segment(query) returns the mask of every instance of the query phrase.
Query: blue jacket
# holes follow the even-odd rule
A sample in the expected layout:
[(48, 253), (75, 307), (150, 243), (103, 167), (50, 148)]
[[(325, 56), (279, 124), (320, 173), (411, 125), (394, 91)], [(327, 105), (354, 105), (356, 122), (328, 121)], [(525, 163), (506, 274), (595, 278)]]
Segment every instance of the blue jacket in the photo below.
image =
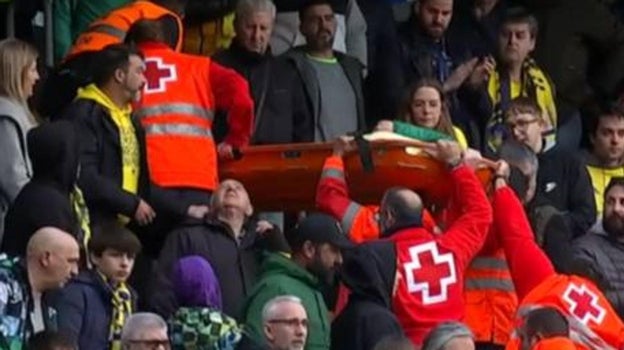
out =
[[(110, 324), (112, 312), (112, 291), (95, 271), (83, 271), (63, 289), (58, 291), (51, 299), (57, 311), (57, 322), (58, 330), (66, 334), (78, 343), (79, 349), (100, 350), (106, 350), (110, 348), (109, 342)], [(133, 310), (136, 310), (136, 294), (131, 290), (133, 298)]]

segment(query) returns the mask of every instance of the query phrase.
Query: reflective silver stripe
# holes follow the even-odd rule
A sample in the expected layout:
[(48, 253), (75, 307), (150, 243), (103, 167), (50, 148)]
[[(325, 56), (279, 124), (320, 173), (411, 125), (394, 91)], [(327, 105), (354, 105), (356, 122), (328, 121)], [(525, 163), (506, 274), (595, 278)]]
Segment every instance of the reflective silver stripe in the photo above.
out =
[(212, 134), (210, 130), (205, 128), (199, 127), (194, 125), (178, 123), (171, 123), (167, 124), (156, 124), (146, 125), (144, 128), (147, 136), (158, 135), (177, 135), (192, 136), (207, 137), (212, 138)]
[(505, 260), (503, 259), (492, 257), (478, 257), (473, 259), (470, 265), (471, 268), (480, 269), (508, 270), (508, 266)]
[(124, 40), (126, 35), (126, 31), (120, 29), (115, 27), (108, 24), (98, 24), (88, 29), (88, 32), (94, 32), (106, 34), (113, 36), (117, 38), (121, 41), (123, 41)]
[(360, 205), (355, 202), (351, 201), (353, 202), (350, 202), (344, 215), (342, 219), (341, 224), (343, 229), (347, 234), (350, 233), (354, 220), (361, 207)]
[(324, 169), (321, 174), (321, 178), (332, 178), (340, 180), (344, 180), (344, 172), (340, 170), (336, 169)]
[(149, 117), (175, 113), (196, 116), (212, 121), (214, 114), (212, 110), (207, 110), (192, 104), (184, 103), (172, 103), (170, 104), (163, 104), (147, 107), (141, 108), (136, 112), (136, 116), (139, 118)]
[(514, 287), (512, 282), (508, 280), (501, 279), (481, 278), (468, 278), (465, 282), (465, 290), (497, 290), (509, 292), (514, 292)]

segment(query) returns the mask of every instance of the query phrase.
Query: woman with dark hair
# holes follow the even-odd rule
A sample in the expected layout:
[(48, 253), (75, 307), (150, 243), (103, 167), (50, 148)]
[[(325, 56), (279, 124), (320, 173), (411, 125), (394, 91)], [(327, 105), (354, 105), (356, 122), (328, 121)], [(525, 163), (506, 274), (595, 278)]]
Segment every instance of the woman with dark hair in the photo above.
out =
[(449, 111), (441, 84), (436, 79), (421, 79), (410, 87), (399, 111), (399, 115), (398, 120), (393, 121), (387, 120), (383, 120), (378, 123), (376, 127), (376, 131), (389, 131), (409, 137), (426, 141), (431, 141), (439, 139), (451, 139), (457, 141), (465, 150), (468, 146), (467, 141), (463, 132), (452, 124)]

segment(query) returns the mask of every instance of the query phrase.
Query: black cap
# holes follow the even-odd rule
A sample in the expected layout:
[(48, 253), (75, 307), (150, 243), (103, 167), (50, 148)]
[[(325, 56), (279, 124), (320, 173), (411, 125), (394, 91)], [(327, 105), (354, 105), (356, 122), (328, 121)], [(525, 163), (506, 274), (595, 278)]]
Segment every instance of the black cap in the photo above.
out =
[(307, 216), (296, 226), (294, 231), (289, 238), (289, 242), (292, 248), (296, 250), (302, 246), (304, 242), (309, 240), (314, 243), (328, 243), (342, 249), (352, 248), (355, 245), (350, 241), (340, 225), (334, 218), (326, 214), (318, 213), (312, 213)]

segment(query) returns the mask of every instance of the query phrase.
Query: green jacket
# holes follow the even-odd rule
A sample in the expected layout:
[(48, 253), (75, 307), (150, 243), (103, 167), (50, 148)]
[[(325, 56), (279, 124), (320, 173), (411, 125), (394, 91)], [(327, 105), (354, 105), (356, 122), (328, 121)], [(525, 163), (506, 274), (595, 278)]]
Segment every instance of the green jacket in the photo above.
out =
[(322, 295), (319, 290), (319, 282), (314, 276), (291, 260), (280, 254), (270, 254), (263, 263), (261, 277), (250, 293), (244, 307), (245, 323), (246, 331), (256, 340), (263, 341), (262, 312), (264, 306), (269, 300), (281, 295), (292, 295), (301, 299), (307, 312), (308, 322), (308, 335), (305, 350), (330, 349), (330, 324), (328, 311)]

